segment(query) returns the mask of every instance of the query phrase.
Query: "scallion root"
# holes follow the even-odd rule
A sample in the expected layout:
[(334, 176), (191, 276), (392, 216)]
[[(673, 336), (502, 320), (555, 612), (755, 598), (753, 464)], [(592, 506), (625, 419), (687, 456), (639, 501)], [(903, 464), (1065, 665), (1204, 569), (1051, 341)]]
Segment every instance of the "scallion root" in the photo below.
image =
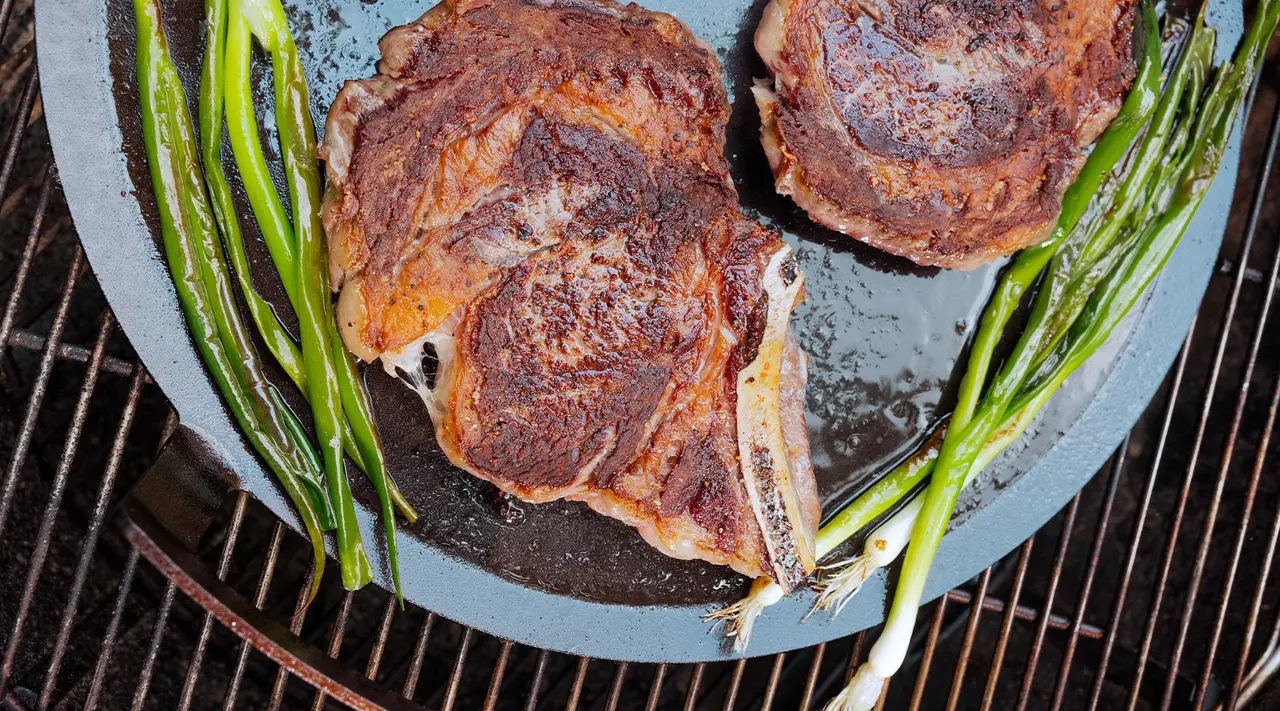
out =
[[(823, 577), (811, 585), (818, 594), (810, 614), (820, 610), (828, 610), (833, 617), (839, 614), (847, 603), (861, 588), (864, 582), (879, 568), (868, 553), (864, 553), (855, 557), (821, 568)], [(826, 571), (836, 571), (829, 575)]]
[(876, 674), (872, 667), (870, 661), (861, 665), (848, 685), (836, 696), (827, 703), (823, 711), (871, 711), (876, 705), (882, 693), (886, 678)]
[(736, 652), (744, 652), (749, 642), (755, 621), (765, 608), (776, 603), (784, 597), (783, 588), (766, 576), (755, 580), (748, 595), (742, 599), (723, 609), (703, 615), (703, 619), (715, 622), (716, 626), (723, 622), (727, 624), (726, 637), (734, 638), (734, 648)]
[(813, 587), (820, 593), (814, 603), (814, 610), (829, 610), (833, 616), (838, 614), (868, 578), (878, 570), (890, 564), (899, 556), (910, 540), (912, 530), (921, 508), (923, 497), (917, 496), (868, 536), (862, 555), (835, 564), (822, 567), (821, 571), (837, 571), (828, 576), (824, 575)]

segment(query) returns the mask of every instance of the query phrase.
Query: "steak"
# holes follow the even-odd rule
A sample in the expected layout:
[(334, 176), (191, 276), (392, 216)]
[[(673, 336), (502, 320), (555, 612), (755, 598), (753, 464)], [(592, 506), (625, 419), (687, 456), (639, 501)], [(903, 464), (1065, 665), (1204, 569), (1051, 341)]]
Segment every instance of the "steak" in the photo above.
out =
[[(443, 3), (383, 37), (378, 75), (345, 84), (329, 113), (322, 150), (328, 178), (324, 217), (344, 342), (364, 361), (379, 360), (422, 394), (440, 446), (454, 464), (526, 501), (575, 500), (637, 528), (647, 542), (671, 556), (704, 560), (793, 588), (813, 569), (813, 534), (820, 512), (804, 424), (805, 356), (788, 334), (791, 310), (803, 297), (803, 277), (778, 235), (740, 214), (723, 153), (728, 104), (715, 54), (671, 16), (602, 0), (458, 0)], [(423, 347), (432, 346), (439, 361), (432, 381), (421, 368)]]
[(1050, 235), (1061, 209), (1061, 197), (1084, 163), (1081, 148), (1093, 142), (1118, 111), (1136, 72), (1132, 43), (1134, 8), (1131, 0), (771, 0), (755, 35), (755, 45), (774, 80), (758, 83), (754, 91), (762, 122), (762, 140), (780, 193), (788, 195), (816, 221), (845, 234), (923, 265), (968, 269), (1038, 242)]

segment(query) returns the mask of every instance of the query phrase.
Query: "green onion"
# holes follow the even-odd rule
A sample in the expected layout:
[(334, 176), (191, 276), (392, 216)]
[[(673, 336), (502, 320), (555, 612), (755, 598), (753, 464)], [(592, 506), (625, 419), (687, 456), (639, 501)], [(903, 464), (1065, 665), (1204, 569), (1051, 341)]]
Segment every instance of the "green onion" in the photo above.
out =
[(822, 525), (815, 538), (815, 560), (822, 559), (916, 488), (931, 473), (945, 429), (940, 427), (926, 444), (838, 512), (830, 521)]
[[(337, 547), (344, 588), (357, 590), (372, 579), (372, 571), (364, 547), (343, 460), (342, 436), (344, 415), (335, 351), (343, 346), (332, 339), (332, 305), (328, 289), (323, 236), (319, 218), (320, 183), (314, 127), (310, 117), (306, 82), (279, 0), (231, 0), (227, 47), (228, 87), (225, 100), (231, 117), (233, 103), (242, 115), (232, 122), (233, 149), (270, 252), (299, 320), (307, 394), (323, 458), (326, 479), (336, 518)], [(283, 204), (257, 159), (262, 157), (261, 145), (256, 142), (256, 125), (252, 135), (235, 135), (247, 123), (255, 123), (251, 114), (252, 96), (246, 93), (250, 30), (272, 57), (278, 134), (293, 211), (293, 225), (283, 213)], [(265, 199), (270, 210), (259, 213), (259, 204)], [(385, 485), (380, 491), (380, 498), (386, 499)]]
[[(384, 452), (365, 387), (354, 359), (343, 347), (329, 294), (327, 265), (319, 216), (320, 181), (314, 124), (310, 114), (305, 76), (279, 0), (232, 0), (230, 24), (227, 36), (225, 90), (228, 121), (236, 162), (242, 173), (249, 200), (287, 294), (299, 318), (303, 333), (303, 369), (291, 376), (308, 396), (321, 440), (331, 492), (337, 499), (339, 549), (357, 563), (364, 561), (349, 488), (339, 466), (344, 449), (368, 477), (378, 495), (385, 531), (388, 559), (397, 597), (401, 592), (394, 513), (396, 508), (412, 523), (417, 516), (387, 472)], [(272, 58), (277, 125), (293, 210), (292, 223), (270, 177), (257, 130), (250, 83), (250, 37), (255, 37)], [(344, 585), (358, 587), (366, 577), (359, 569), (349, 578), (344, 564)], [(344, 528), (342, 517), (344, 511), (353, 515)]]
[(977, 404), (987, 377), (995, 349), (1006, 324), (1016, 310), (1025, 291), (1032, 286), (1055, 253), (1060, 243), (1073, 229), (1086, 210), (1101, 184), (1127, 152), (1134, 139), (1142, 129), (1159, 99), (1161, 63), (1159, 59), (1160, 46), (1155, 13), (1148, 2), (1143, 3), (1143, 15), (1145, 38), (1144, 55), (1132, 88), (1117, 115), (1100, 137), (1075, 180), (1063, 195), (1062, 210), (1051, 236), (1040, 244), (1022, 251), (1003, 277), (982, 316), (971, 352), (968, 366), (961, 383), (957, 406), (952, 417), (952, 429), (965, 428)]
[[(972, 476), (974, 441), (982, 441), (984, 423), (1006, 410), (1018, 411), (1047, 401), (1068, 376), (1097, 351), (1150, 285), (1173, 252), (1216, 176), (1234, 121), (1280, 15), (1280, 0), (1264, 0), (1247, 38), (1234, 61), (1219, 69), (1219, 78), (1194, 117), (1193, 138), (1174, 165), (1182, 167), (1167, 204), (1147, 202), (1147, 208), (1158, 210), (1142, 221), (1142, 226), (1114, 265), (1094, 289), (1066, 335), (1041, 361), (1029, 378), (1017, 351), (977, 410), (976, 414), (954, 445), (948, 435), (910, 534), (910, 543), (887, 623), (867, 660), (848, 685), (826, 708), (847, 711), (874, 708), (885, 679), (898, 670), (907, 649), (926, 578), (961, 489)], [(1183, 64), (1199, 62), (1194, 36)], [(1177, 93), (1168, 96), (1165, 105), (1178, 105)], [(1016, 383), (1001, 383), (1008, 372)], [(1161, 142), (1160, 153), (1170, 149), (1170, 144)], [(1153, 135), (1159, 137), (1160, 126), (1153, 126)]]
[[(260, 335), (286, 374), (303, 394), (307, 393), (306, 377), (301, 352), (269, 304), (257, 293), (251, 281), (249, 263), (231, 193), (222, 165), (223, 112), (225, 83), (223, 78), (228, 19), (228, 0), (206, 0), (205, 6), (207, 43), (201, 78), (200, 105), (200, 128), (201, 148), (207, 186), (213, 201), (215, 215), (224, 238), (227, 254), (252, 318)], [(357, 445), (349, 422), (343, 422), (343, 449), (362, 472), (369, 473), (372, 469), (364, 454)], [(416, 514), (389, 478), (393, 499), (400, 511), (412, 524), (416, 519)]]
[[(223, 97), (220, 78), (226, 27), (226, 0), (209, 0), (206, 4), (206, 52), (202, 68), (199, 101), (200, 146), (204, 169), (205, 184), (208, 190), (217, 224), (225, 242), (226, 251), (251, 316), (269, 350), (287, 373), (301, 372), (302, 362), (301, 354), (269, 306), (252, 287), (243, 240), (230, 191), (221, 162), (222, 111)], [(333, 530), (335, 523), (323, 484), (318, 477), (308, 491), (322, 517), (323, 530)], [(295, 441), (307, 442), (305, 431), (290, 411), (289, 425)], [(319, 472), (323, 466), (309, 445), (302, 449), (312, 461), (312, 470)]]
[(187, 110), (186, 97), (168, 51), (157, 0), (133, 0), (137, 29), (137, 69), (143, 131), (166, 256), (193, 340), (241, 429), (283, 486), (300, 517), (313, 547), (313, 568), (308, 603), (317, 593), (325, 562), (322, 519), (331, 516), (324, 498), (310, 495), (319, 488), (319, 473), (306, 438), (297, 438), (301, 428), (263, 374), (247, 329), (239, 316), (208, 196), (204, 193), (204, 177), (200, 167), (193, 126)]
[(302, 391), (306, 391), (301, 353), (269, 304), (257, 292), (251, 283), (249, 263), (231, 192), (222, 164), (222, 150), (224, 93), (223, 72), (228, 20), (228, 0), (205, 0), (206, 50), (202, 66), (199, 101), (201, 150), (207, 184), (221, 232), (226, 243), (226, 248), (250, 313), (266, 345), (286, 373)]
[[(847, 505), (818, 531), (815, 543), (815, 559), (820, 561), (878, 517), (911, 494), (932, 471), (938, 454), (938, 445), (945, 430), (939, 429), (925, 445)], [(755, 620), (764, 610), (785, 597), (782, 588), (769, 577), (757, 578), (746, 597), (728, 606), (703, 615), (704, 619), (727, 625), (726, 636), (733, 638), (736, 651), (744, 651), (749, 643)], [(881, 557), (882, 551), (865, 549), (863, 556), (823, 567), (837, 573), (814, 584), (819, 593), (817, 606), (837, 612), (879, 566), (870, 566), (874, 560)], [(993, 433), (971, 473), (971, 479), (1025, 430), (1045, 402), (1027, 404)], [(868, 545), (874, 546), (882, 531), (878, 529), (868, 539)], [(903, 514), (900, 510), (893, 518), (911, 516), (914, 522), (914, 513)]]
[[(295, 247), (288, 215), (271, 179), (261, 144), (254, 110), (250, 71), (252, 56), (249, 25), (237, 11), (230, 16), (225, 45), (225, 106), (228, 132), (235, 160), (252, 210), (289, 301), (296, 308), (297, 297), (296, 278), (294, 273)], [(231, 0), (233, 8), (238, 0)]]
[(1148, 188), (1159, 184), (1172, 170), (1164, 159), (1170, 155), (1179, 155), (1188, 137), (1190, 121), (1184, 121), (1173, 131), (1179, 109), (1193, 113), (1199, 99), (1199, 94), (1212, 60), (1216, 31), (1204, 25), (1202, 16), (1198, 16), (1191, 30), (1181, 57), (1167, 80), (1159, 105), (1131, 160), (1121, 185), (1085, 228), (1076, 230), (1064, 243), (1050, 265), (1046, 280), (1036, 300), (1049, 300), (1051, 294), (1057, 295), (1056, 304), (1044, 304), (1041, 309), (1050, 314), (1037, 355), (1042, 358), (1056, 347), (1083, 308), (1085, 301), (1102, 278), (1110, 271), (1119, 255), (1125, 253), (1128, 243), (1123, 240), (1117, 248), (1116, 240), (1129, 225), (1129, 217), (1138, 207), (1147, 208)]
[[(821, 568), (822, 577), (812, 586), (819, 593), (814, 603), (814, 610), (828, 609), (837, 615), (870, 576), (896, 559), (909, 542), (910, 534), (923, 504), (923, 496), (916, 495), (867, 537), (862, 554)], [(1023, 403), (1009, 419), (993, 432), (969, 470), (963, 485), (967, 487), (990, 462), (1020, 437), (1049, 399), (1049, 394)], [(930, 466), (935, 462), (938, 451), (936, 447), (926, 449)], [(858, 532), (853, 529), (844, 540)]]

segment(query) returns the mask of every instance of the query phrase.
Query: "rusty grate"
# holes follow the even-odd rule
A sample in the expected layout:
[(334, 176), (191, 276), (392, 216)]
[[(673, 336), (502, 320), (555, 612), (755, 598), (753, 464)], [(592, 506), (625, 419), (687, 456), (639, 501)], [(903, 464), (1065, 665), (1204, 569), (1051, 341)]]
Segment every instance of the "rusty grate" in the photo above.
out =
[[(382, 590), (345, 593), (330, 584), (304, 616), (294, 616), (306, 579), (306, 545), (244, 495), (229, 496), (220, 519), (192, 557), (169, 558), (123, 526), (119, 505), (175, 426), (175, 417), (134, 356), (93, 281), (66, 212), (43, 125), (29, 0), (0, 0), (0, 294), (0, 588), (0, 697), (5, 708), (325, 708), (331, 706), (450, 709), (816, 709), (838, 690), (874, 641), (874, 630), (805, 650), (737, 662), (677, 666), (628, 664), (582, 658), (515, 645), (414, 608), (401, 611)], [(1156, 709), (1275, 708), (1280, 692), (1263, 683), (1280, 662), (1280, 585), (1268, 585), (1280, 530), (1280, 464), (1267, 457), (1280, 396), (1280, 327), (1271, 312), (1280, 266), (1280, 207), (1271, 170), (1280, 138), (1275, 64), (1262, 75), (1248, 127), (1235, 208), (1218, 266), (1199, 316), (1164, 387), (1107, 466), (1053, 521), (1009, 556), (926, 609), (908, 666), (890, 685), (881, 706), (896, 709)], [(245, 596), (252, 610), (215, 609), (200, 587), (220, 584)]]

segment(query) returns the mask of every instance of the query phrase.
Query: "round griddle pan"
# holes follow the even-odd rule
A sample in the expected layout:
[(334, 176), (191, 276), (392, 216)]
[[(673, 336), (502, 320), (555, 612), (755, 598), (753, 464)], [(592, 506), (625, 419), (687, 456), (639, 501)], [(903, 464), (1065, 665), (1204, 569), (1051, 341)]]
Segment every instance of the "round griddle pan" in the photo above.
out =
[[(645, 545), (632, 529), (569, 502), (535, 505), (503, 501), (492, 487), (452, 467), (440, 453), (421, 403), (411, 391), (372, 367), (367, 376), (387, 445), (390, 469), (422, 517), (412, 529), (402, 528), (400, 556), (406, 598), (453, 620), (525, 644), (603, 658), (652, 662), (693, 662), (736, 656), (699, 616), (743, 595), (747, 582), (723, 568), (668, 558)], [(745, 211), (784, 233), (807, 276), (807, 300), (794, 324), (811, 358), (808, 421), (824, 511), (830, 514), (894, 461), (913, 450), (950, 406), (959, 363), (1000, 265), (964, 273), (921, 268), (819, 227), (772, 190), (772, 180), (757, 138), (758, 122), (748, 89), (763, 70), (750, 41), (766, 0), (647, 0), (647, 7), (672, 13), (717, 50), (734, 105), (727, 148)], [(163, 258), (140, 130), (133, 61), (134, 26), (129, 0), (37, 0), (37, 36), (44, 106), (67, 201), (94, 272), (131, 342), (179, 413), (188, 444), (178, 456), (197, 461), (187, 479), (163, 489), (160, 509), (182, 514), (201, 498), (218, 500), (229, 486), (248, 491), (295, 529), (298, 519), (231, 421), (188, 335)], [(1212, 270), (1230, 207), (1240, 148), (1237, 130), (1217, 181), (1149, 299), (1088, 365), (1071, 378), (1024, 441), (996, 461), (961, 502), (961, 515), (943, 542), (925, 594), (930, 599), (965, 581), (1031, 535), (1083, 486), (1128, 431), (1158, 386), (1182, 342)], [(432, 0), (293, 0), (286, 3), (310, 83), (314, 114), (321, 119), (343, 80), (373, 73), (380, 34), (425, 12)], [(881, 621), (886, 606), (884, 575), (874, 577), (836, 620), (820, 614), (802, 624), (812, 593), (802, 592), (770, 609), (757, 624), (750, 654), (781, 652), (849, 634)], [(167, 33), (194, 108), (202, 36), (200, 0), (164, 0)], [(1212, 22), (1220, 31), (1219, 56), (1231, 53), (1244, 24), (1238, 0), (1210, 0)], [(285, 303), (261, 242), (250, 243), (255, 282), (276, 305)], [(380, 549), (375, 497), (358, 475), (354, 480), (365, 541)], [(253, 220), (241, 199), (242, 221), (251, 237)], [(269, 76), (261, 76), (259, 98), (269, 100)], [(384, 559), (376, 581), (390, 586)]]

